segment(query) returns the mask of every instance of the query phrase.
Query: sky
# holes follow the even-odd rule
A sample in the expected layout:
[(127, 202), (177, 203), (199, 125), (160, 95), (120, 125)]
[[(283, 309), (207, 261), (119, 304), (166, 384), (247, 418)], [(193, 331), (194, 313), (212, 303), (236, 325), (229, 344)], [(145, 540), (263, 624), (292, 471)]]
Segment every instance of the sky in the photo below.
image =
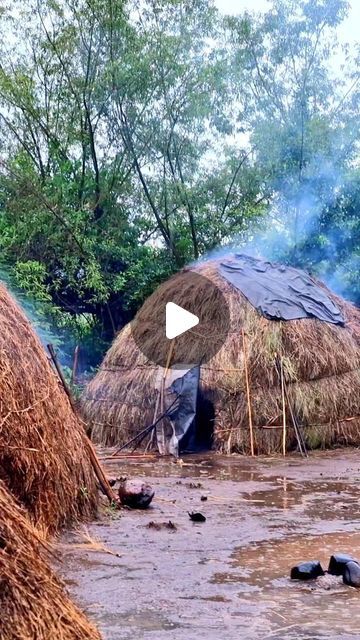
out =
[[(339, 28), (339, 36), (342, 41), (345, 42), (353, 43), (360, 40), (359, 34), (360, 18), (360, 0), (350, 0), (351, 7), (348, 18), (345, 20)], [(271, 6), (271, 1), (265, 0), (215, 0), (215, 3), (219, 10), (225, 13), (232, 14), (242, 13), (245, 10), (261, 11), (268, 10)]]

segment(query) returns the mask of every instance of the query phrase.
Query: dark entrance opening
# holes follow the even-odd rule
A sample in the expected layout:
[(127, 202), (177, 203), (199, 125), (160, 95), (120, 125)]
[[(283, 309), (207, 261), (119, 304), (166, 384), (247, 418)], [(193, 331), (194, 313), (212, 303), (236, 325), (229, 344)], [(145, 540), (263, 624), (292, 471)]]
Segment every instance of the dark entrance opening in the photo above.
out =
[(204, 396), (200, 389), (199, 391), (197, 403), (196, 422), (196, 440), (198, 447), (204, 450), (212, 450), (214, 435), (215, 411), (214, 406), (210, 399)]
[(215, 412), (213, 403), (199, 390), (196, 406), (196, 415), (194, 421), (193, 428), (190, 429), (181, 441), (181, 453), (191, 453), (211, 450), (213, 445)]
[(173, 455), (210, 450), (213, 444), (213, 437), (215, 413), (213, 403), (200, 389), (200, 366), (196, 365), (190, 369), (182, 376), (176, 379), (169, 388), (170, 398), (174, 398), (174, 406), (169, 411), (168, 416), (172, 425), (173, 432), (169, 442), (169, 450)]

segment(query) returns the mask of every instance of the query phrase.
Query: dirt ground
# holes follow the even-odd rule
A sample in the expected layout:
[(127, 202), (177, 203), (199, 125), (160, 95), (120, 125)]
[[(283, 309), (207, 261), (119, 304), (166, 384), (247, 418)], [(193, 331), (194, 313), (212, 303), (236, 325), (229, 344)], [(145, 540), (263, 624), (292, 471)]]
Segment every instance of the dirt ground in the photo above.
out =
[[(60, 546), (63, 559), (60, 569), (72, 594), (99, 626), (106, 640), (186, 640), (285, 639), (360, 638), (360, 591), (344, 586), (339, 579), (326, 577), (310, 583), (301, 583), (288, 579), (291, 566), (302, 560), (320, 559), (326, 569), (331, 552), (346, 552), (360, 558), (359, 482), (360, 476), (360, 449), (313, 453), (307, 461), (298, 457), (250, 459), (238, 456), (201, 455), (184, 457), (182, 465), (163, 459), (139, 462), (121, 460), (105, 464), (108, 475), (148, 479), (156, 490), (153, 506), (146, 511), (123, 511), (116, 513), (107, 508), (99, 521), (89, 525), (84, 532), (121, 557), (91, 550), (77, 534), (67, 534)], [(188, 511), (201, 511), (207, 518), (206, 523), (192, 523)], [(170, 520), (177, 529), (162, 526)]]

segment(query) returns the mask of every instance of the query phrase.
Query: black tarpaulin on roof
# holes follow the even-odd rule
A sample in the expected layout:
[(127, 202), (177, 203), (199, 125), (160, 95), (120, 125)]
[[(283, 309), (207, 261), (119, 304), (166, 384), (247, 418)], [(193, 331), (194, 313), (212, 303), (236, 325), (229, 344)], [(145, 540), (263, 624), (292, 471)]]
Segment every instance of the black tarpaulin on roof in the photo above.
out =
[(306, 273), (302, 270), (280, 264), (268, 262), (237, 253), (233, 259), (220, 263), (219, 270), (222, 276), (240, 291), (257, 310), (268, 319), (275, 320), (290, 320), (306, 318), (315, 318), (330, 323), (344, 325), (344, 319), (340, 310), (323, 289)]

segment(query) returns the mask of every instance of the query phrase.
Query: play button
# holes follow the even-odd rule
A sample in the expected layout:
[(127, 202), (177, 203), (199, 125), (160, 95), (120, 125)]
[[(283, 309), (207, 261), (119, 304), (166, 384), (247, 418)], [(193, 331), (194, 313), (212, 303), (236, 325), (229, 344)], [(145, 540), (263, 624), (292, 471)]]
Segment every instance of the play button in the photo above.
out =
[[(153, 363), (165, 368), (172, 367), (187, 369), (189, 365), (206, 363), (221, 349), (228, 336), (230, 324), (230, 315), (228, 305), (223, 292), (227, 286), (219, 275), (214, 264), (212, 277), (206, 277), (194, 269), (184, 269), (159, 286), (145, 302), (131, 324), (132, 338), (144, 357), (143, 366), (147, 367)], [(221, 287), (216, 285), (221, 282)]]
[(165, 322), (166, 337), (171, 340), (179, 336), (199, 324), (199, 318), (185, 309), (172, 302), (168, 302), (166, 305), (166, 324)]

